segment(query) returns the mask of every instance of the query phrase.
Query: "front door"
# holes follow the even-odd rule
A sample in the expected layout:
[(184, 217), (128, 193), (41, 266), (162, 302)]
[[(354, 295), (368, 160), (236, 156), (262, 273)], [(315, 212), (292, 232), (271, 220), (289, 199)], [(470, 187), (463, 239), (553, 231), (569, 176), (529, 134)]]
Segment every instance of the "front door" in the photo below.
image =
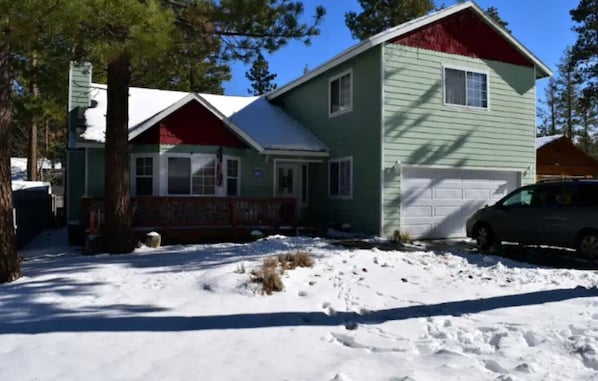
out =
[(297, 203), (297, 216), (299, 216), (301, 202), (300, 198), (302, 186), (300, 173), (301, 165), (297, 163), (283, 163), (277, 163), (276, 170), (276, 197), (294, 198)]

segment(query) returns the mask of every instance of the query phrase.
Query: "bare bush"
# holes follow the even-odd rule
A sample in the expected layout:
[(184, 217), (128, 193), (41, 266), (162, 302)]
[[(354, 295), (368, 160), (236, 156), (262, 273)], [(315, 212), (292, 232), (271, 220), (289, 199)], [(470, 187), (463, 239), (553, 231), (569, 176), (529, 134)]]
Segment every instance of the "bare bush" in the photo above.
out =
[(264, 259), (262, 265), (258, 268), (251, 271), (251, 276), (253, 282), (262, 284), (262, 292), (269, 295), (273, 292), (283, 291), (284, 286), (280, 276), (286, 271), (299, 267), (309, 267), (313, 266), (313, 261), (308, 252), (298, 251), (299, 252), (282, 254), (277, 257), (271, 257)]

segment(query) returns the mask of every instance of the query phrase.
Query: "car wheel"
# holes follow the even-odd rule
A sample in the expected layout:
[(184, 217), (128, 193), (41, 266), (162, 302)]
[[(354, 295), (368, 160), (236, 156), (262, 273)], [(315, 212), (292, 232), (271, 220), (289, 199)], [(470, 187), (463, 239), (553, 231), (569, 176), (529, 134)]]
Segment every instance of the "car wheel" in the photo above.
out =
[(486, 224), (480, 224), (475, 231), (474, 237), (476, 241), (477, 248), (480, 250), (486, 250), (494, 246), (496, 242), (492, 229)]
[(578, 249), (581, 255), (586, 258), (592, 260), (598, 260), (598, 233), (594, 232), (590, 232), (583, 235), (580, 240)]

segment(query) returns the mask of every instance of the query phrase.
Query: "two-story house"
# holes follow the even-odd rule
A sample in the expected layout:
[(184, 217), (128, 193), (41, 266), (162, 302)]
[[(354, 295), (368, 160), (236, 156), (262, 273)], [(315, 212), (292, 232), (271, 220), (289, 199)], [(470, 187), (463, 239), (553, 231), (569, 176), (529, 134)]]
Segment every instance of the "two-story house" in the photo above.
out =
[[(229, 199), (289, 197), (297, 202), (291, 207), (301, 223), (316, 226), (350, 225), (353, 231), (388, 236), (398, 229), (416, 238), (440, 238), (464, 236), (465, 219), (476, 209), (535, 179), (535, 80), (552, 75), (550, 69), (511, 35), (486, 15), (475, 3), (468, 2), (450, 7), (387, 30), (348, 49), (298, 79), (262, 97), (230, 97), (199, 94), (158, 95), (159, 90), (131, 89), (130, 105), (136, 104), (136, 91), (153, 91), (165, 104), (153, 105), (146, 115), (130, 121), (132, 193), (137, 194), (140, 180), (154, 184), (144, 193), (155, 197), (192, 196)], [(74, 130), (69, 159), (79, 154), (78, 172), (69, 176), (71, 189), (69, 219), (82, 220), (81, 211), (75, 207), (82, 195), (101, 196), (104, 190), (101, 176), (90, 182), (90, 172), (103, 173), (102, 140), (84, 140), (103, 131), (105, 109), (96, 101), (96, 106), (80, 112), (83, 129)], [(81, 87), (85, 106), (97, 96)], [(219, 181), (217, 166), (224, 166), (225, 181)], [(230, 178), (236, 191), (230, 191), (228, 165), (233, 165)], [(238, 205), (235, 215), (249, 211)], [(206, 186), (215, 177), (217, 186)], [(249, 226), (261, 220), (247, 219)], [(151, 180), (140, 179), (151, 174)], [(266, 213), (258, 210), (253, 216)]]

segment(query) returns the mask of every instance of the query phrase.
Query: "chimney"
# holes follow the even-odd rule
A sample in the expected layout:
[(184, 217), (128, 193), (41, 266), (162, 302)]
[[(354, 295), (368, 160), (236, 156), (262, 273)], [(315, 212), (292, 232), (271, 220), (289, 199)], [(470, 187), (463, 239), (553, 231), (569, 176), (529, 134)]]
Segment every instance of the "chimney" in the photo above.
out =
[(80, 63), (76, 62), (70, 62), (69, 81), (69, 86), (68, 109), (69, 113), (74, 109), (78, 107), (85, 108), (90, 107), (90, 96), (92, 72), (92, 67), (91, 63), (85, 62)]

